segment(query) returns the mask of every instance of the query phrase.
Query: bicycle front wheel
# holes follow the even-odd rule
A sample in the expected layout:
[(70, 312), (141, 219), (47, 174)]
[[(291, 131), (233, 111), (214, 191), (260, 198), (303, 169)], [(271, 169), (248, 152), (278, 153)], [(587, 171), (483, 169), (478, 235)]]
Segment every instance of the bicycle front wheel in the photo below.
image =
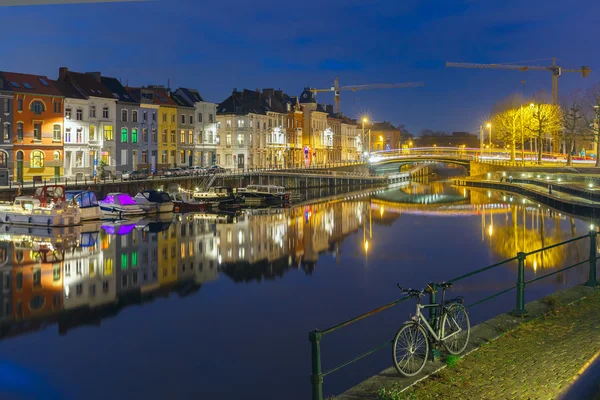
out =
[(393, 361), (396, 368), (402, 375), (409, 377), (417, 375), (422, 370), (426, 363), (429, 350), (429, 345), (427, 335), (422, 326), (415, 322), (407, 322), (399, 330), (396, 335), (393, 342)]
[(449, 306), (442, 320), (442, 341), (444, 346), (448, 352), (454, 355), (458, 355), (464, 351), (468, 343), (470, 335), (470, 321), (465, 307), (461, 304), (456, 303)]

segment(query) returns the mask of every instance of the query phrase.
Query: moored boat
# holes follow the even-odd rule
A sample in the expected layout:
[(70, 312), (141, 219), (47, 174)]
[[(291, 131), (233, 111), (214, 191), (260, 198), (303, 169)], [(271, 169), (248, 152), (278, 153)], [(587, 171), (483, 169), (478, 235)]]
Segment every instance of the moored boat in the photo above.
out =
[(227, 207), (234, 207), (240, 204), (242, 200), (240, 196), (232, 188), (224, 187), (213, 187), (206, 191), (195, 191), (193, 194), (193, 199), (197, 201), (218, 202), (220, 208)]
[(149, 189), (138, 193), (134, 198), (134, 200), (138, 206), (142, 208), (145, 212), (150, 214), (159, 213), (164, 213), (173, 212), (174, 205), (171, 199), (167, 193), (161, 191)]
[(100, 201), (99, 202), (104, 218), (119, 218), (117, 219), (129, 218), (143, 215), (145, 212), (141, 207), (137, 205), (133, 198), (129, 195), (125, 193), (109, 193), (104, 200)]
[(87, 190), (76, 190), (72, 191), (66, 191), (66, 199), (69, 201), (75, 201), (80, 209), (82, 221), (98, 220), (102, 218), (102, 211), (98, 203), (97, 198), (94, 192)]
[(183, 191), (175, 192), (170, 194), (170, 198), (174, 205), (174, 212), (178, 212), (182, 213), (203, 211), (209, 209), (213, 208), (218, 207), (219, 203), (218, 202), (200, 201), (193, 198), (191, 194)]
[(239, 191), (240, 195), (243, 197), (245, 202), (262, 201), (269, 203), (286, 203), (290, 201), (290, 194), (283, 186), (267, 185), (249, 185), (244, 189)]
[(7, 224), (38, 226), (51, 226), (60, 227), (78, 225), (81, 219), (81, 212), (76, 202), (66, 200), (65, 193), (65, 187), (62, 185), (50, 185), (37, 188), (34, 196), (17, 196), (12, 204), (0, 205), (0, 222)]

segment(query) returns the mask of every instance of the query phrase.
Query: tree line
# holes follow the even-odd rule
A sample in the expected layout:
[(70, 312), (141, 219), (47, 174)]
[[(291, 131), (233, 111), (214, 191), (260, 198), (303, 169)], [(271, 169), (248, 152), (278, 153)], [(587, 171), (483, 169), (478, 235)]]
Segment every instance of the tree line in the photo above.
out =
[(579, 90), (566, 97), (559, 105), (552, 105), (546, 93), (542, 92), (538, 93), (528, 100), (518, 95), (512, 95), (499, 102), (492, 108), (491, 125), (493, 132), (492, 136), (494, 140), (499, 141), (511, 149), (511, 161), (515, 161), (517, 149), (524, 150), (524, 144), (526, 140), (537, 144), (537, 162), (541, 164), (542, 156), (543, 142), (548, 139), (553, 139), (554, 146), (564, 142), (564, 148), (567, 155), (567, 165), (572, 165), (572, 156), (584, 142), (594, 142), (596, 146), (596, 166), (600, 166), (600, 159), (598, 155), (600, 151), (600, 133), (598, 124), (600, 105), (600, 83), (585, 91)]

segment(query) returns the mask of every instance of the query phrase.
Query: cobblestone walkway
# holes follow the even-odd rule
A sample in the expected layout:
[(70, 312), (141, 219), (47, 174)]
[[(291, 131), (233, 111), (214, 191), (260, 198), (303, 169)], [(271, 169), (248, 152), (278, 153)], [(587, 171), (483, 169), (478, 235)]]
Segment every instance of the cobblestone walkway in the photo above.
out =
[(580, 369), (596, 352), (600, 351), (600, 291), (595, 293), (571, 306), (559, 307), (542, 317), (525, 324), (473, 352), (462, 359), (454, 366), (442, 370), (403, 392), (399, 398), (409, 399), (554, 399), (565, 389)]

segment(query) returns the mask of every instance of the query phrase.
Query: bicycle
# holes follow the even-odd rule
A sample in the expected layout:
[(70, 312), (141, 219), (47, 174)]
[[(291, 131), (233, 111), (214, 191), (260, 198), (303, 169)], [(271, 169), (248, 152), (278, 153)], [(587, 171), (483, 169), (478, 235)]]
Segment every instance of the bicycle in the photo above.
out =
[[(467, 311), (462, 303), (462, 298), (458, 297), (445, 301), (445, 291), (453, 286), (453, 282), (431, 283), (426, 290), (403, 289), (398, 283), (398, 288), (412, 298), (417, 298), (416, 314), (397, 331), (393, 343), (393, 359), (396, 369), (403, 375), (409, 377), (417, 375), (425, 366), (429, 353), (429, 343), (443, 345), (448, 352), (454, 355), (462, 353), (468, 344), (470, 333), (470, 323)], [(437, 286), (443, 289), (441, 303), (421, 304), (421, 299), (425, 294), (435, 291)], [(420, 311), (425, 308), (434, 308), (434, 316), (430, 322)]]

